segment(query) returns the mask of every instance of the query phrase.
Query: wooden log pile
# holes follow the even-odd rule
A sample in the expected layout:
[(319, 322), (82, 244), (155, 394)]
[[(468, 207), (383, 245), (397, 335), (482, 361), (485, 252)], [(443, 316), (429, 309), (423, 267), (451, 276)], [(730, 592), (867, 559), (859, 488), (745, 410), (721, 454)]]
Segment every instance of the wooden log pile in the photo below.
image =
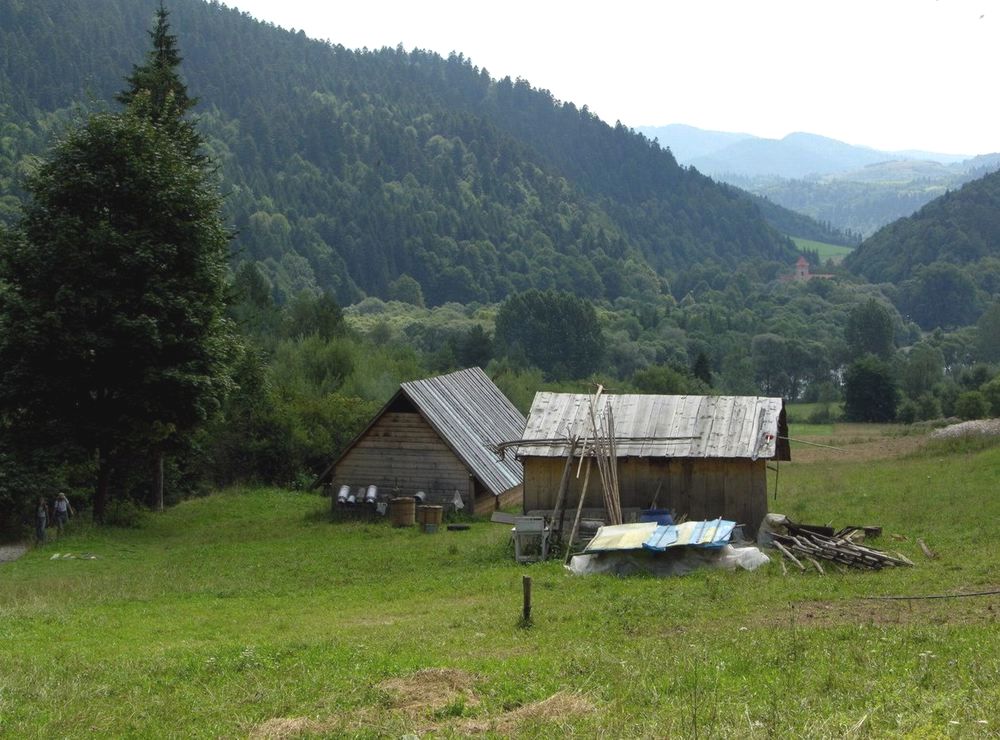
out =
[(772, 534), (775, 546), (783, 556), (802, 570), (806, 569), (801, 560), (809, 560), (819, 572), (824, 573), (818, 560), (826, 560), (854, 567), (876, 570), (886, 567), (914, 566), (913, 562), (898, 552), (894, 555), (855, 543), (845, 536), (829, 536), (815, 532), (801, 532), (797, 534)]

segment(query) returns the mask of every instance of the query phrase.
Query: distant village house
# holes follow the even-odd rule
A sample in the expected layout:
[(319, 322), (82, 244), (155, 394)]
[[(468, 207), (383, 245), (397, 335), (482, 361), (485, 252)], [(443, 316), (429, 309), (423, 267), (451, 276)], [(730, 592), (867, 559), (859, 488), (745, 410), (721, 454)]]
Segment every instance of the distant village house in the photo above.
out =
[(790, 275), (782, 276), (781, 281), (808, 281), (814, 279), (830, 279), (835, 277), (835, 274), (821, 273), (811, 273), (809, 262), (804, 256), (800, 256), (795, 265), (794, 272)]

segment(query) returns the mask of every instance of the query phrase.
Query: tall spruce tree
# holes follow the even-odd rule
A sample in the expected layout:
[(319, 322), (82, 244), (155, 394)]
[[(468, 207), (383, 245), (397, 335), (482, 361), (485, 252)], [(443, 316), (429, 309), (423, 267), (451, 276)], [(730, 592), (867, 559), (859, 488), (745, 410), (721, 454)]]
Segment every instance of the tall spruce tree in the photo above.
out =
[(190, 96), (180, 74), (179, 69), (182, 59), (177, 46), (177, 37), (170, 32), (169, 13), (161, 2), (156, 12), (155, 28), (149, 32), (152, 46), (143, 65), (135, 65), (126, 80), (128, 87), (116, 96), (119, 102), (161, 127), (195, 163), (203, 166), (208, 163), (199, 152), (203, 142), (188, 114), (197, 103), (197, 99)]
[(221, 201), (203, 158), (198, 153), (197, 131), (182, 117), (192, 102), (176, 74), (179, 59), (161, 6), (150, 61), (133, 71), (122, 114), (96, 114), (61, 140), (27, 185), (30, 197), (18, 229), (0, 235), (0, 371), (0, 419), (34, 444), (69, 444), (94, 456), (96, 467), (93, 506), (95, 518), (103, 519), (115, 470), (124, 462), (157, 454), (212, 413), (229, 385), (226, 362), (233, 338), (223, 314), (225, 266), (230, 235), (220, 219)]

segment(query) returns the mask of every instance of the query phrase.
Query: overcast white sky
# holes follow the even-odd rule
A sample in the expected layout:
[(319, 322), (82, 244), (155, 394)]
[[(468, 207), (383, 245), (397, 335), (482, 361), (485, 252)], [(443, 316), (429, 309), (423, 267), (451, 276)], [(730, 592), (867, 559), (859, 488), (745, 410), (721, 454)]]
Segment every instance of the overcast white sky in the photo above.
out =
[(223, 0), (259, 18), (352, 48), (394, 46), (463, 53), (494, 77), (522, 77), (561, 100), (587, 106), (602, 119), (634, 127), (684, 123), (702, 128), (776, 138), (795, 131), (805, 131), (884, 150), (920, 149), (946, 153), (977, 154), (1000, 151), (1000, 0), (683, 0), (595, 2), (591, 0), (509, 0), (487, 4), (469, 0), (351, 0)]

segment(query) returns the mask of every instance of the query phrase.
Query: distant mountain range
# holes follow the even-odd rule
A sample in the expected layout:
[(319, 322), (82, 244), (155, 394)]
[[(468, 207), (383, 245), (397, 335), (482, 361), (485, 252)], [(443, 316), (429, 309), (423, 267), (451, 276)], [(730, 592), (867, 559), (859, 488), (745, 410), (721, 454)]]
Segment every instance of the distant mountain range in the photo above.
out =
[(658, 127), (639, 127), (639, 131), (669, 148), (680, 163), (769, 199), (775, 203), (846, 231), (869, 235), (885, 224), (908, 215), (947, 191), (1000, 168), (1000, 153), (972, 157), (910, 150), (892, 152), (857, 146), (810, 133), (792, 133), (779, 140), (756, 137), (748, 134), (710, 131), (680, 124)]
[(732, 175), (749, 178), (757, 177), (812, 178), (860, 169), (874, 164), (904, 160), (922, 160), (943, 164), (954, 164), (970, 159), (967, 155), (944, 154), (912, 150), (891, 152), (853, 145), (820, 135), (799, 132), (791, 133), (780, 139), (768, 139), (747, 134), (706, 130), (682, 124), (673, 124), (659, 127), (637, 127), (638, 131), (650, 138), (658, 140), (661, 146), (669, 147), (679, 163), (693, 166), (709, 176)]

